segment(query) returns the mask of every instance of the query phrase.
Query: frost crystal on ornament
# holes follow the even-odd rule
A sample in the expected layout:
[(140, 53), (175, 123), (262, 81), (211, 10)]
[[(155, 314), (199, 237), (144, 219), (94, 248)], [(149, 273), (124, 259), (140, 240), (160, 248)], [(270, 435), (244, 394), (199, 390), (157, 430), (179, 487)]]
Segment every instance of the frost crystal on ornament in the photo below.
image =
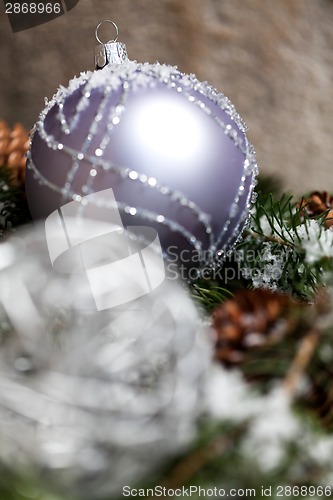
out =
[(87, 289), (77, 287), (75, 275), (54, 272), (51, 267), (43, 231), (32, 230), (27, 234), (12, 238), (0, 247), (0, 439), (0, 460), (15, 470), (38, 474), (70, 497), (87, 498), (103, 498), (119, 492), (123, 485), (147, 478), (163, 462), (181, 451), (195, 435), (197, 418), (203, 408), (200, 399), (210, 361), (211, 352), (196, 309), (186, 293), (173, 282), (166, 282), (153, 292), (122, 307), (99, 312), (88, 309), (74, 310), (75, 303), (85, 304)]

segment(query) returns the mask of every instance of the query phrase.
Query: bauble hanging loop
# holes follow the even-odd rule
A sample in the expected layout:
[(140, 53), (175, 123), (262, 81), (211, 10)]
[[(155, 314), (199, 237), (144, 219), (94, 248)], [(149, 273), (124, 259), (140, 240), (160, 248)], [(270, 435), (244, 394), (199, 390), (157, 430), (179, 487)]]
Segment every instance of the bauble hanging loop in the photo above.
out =
[(108, 43), (112, 42), (116, 42), (118, 40), (119, 30), (117, 24), (110, 20), (104, 20), (98, 24), (95, 31), (95, 35), (96, 39), (99, 43), (103, 45), (103, 43), (100, 39), (98, 35), (98, 31), (101, 26), (105, 23), (109, 23), (113, 25), (115, 27), (116, 33), (116, 37), (108, 42)]
[[(101, 69), (108, 64), (120, 64), (128, 60), (128, 58), (125, 43), (117, 42), (119, 33), (118, 26), (113, 21), (109, 20), (104, 20), (97, 25), (95, 32), (95, 36), (100, 45), (95, 47), (95, 69)], [(116, 35), (114, 39), (110, 40), (106, 43), (103, 43), (100, 39), (98, 33), (99, 28), (105, 23), (109, 23), (113, 25), (116, 31)]]

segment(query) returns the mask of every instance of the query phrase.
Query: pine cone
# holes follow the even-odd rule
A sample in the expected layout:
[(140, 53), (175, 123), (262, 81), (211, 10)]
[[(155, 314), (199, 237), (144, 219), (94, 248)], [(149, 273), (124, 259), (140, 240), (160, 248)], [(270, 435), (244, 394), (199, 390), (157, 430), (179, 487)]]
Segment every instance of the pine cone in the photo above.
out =
[[(273, 381), (278, 380), (287, 382), (293, 372), (292, 368), (297, 360), (300, 364), (299, 354), (309, 333), (314, 333), (318, 319), (330, 311), (327, 294), (322, 289), (315, 303), (311, 305), (297, 301), (288, 296), (262, 289), (255, 290), (241, 290), (232, 298), (221, 304), (213, 313), (213, 323), (217, 335), (215, 357), (227, 367), (237, 366), (241, 371), (248, 382), (257, 382), (263, 391), (269, 389)], [(314, 349), (302, 370), (296, 377), (303, 377), (306, 383), (300, 392), (294, 395), (298, 404), (315, 414), (323, 426), (331, 432), (333, 428), (333, 369), (332, 358), (333, 346), (331, 330), (318, 333), (318, 344), (314, 343)]]
[(328, 192), (324, 191), (313, 191), (309, 196), (300, 200), (297, 205), (301, 210), (301, 214), (304, 215), (304, 211), (311, 218), (319, 216), (325, 213), (327, 213), (324, 224), (325, 228), (331, 228), (333, 225), (333, 198)]
[(217, 334), (215, 354), (216, 358), (228, 366), (242, 363), (246, 358), (249, 352), (255, 350), (260, 346), (273, 344), (277, 342), (288, 333), (292, 326), (292, 322), (290, 318), (290, 311), (295, 302), (288, 296), (262, 289), (254, 290), (241, 290), (232, 298), (221, 304), (213, 313), (213, 324)]
[(0, 121), (0, 166), (7, 166), (13, 173), (14, 179), (19, 183), (23, 183), (25, 176), (25, 168), (26, 162), (25, 155), (29, 148), (29, 136), (27, 131), (20, 123), (16, 123), (11, 130), (5, 121)]

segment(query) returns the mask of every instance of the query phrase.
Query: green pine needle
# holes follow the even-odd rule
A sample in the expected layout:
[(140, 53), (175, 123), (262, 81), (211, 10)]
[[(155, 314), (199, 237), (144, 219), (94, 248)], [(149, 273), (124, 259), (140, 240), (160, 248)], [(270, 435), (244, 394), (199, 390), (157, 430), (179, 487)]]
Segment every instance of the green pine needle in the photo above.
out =
[(192, 285), (191, 290), (193, 299), (208, 312), (211, 312), (222, 303), (226, 300), (233, 296), (232, 292), (226, 288), (219, 286), (214, 283), (207, 282), (204, 281), (199, 284)]

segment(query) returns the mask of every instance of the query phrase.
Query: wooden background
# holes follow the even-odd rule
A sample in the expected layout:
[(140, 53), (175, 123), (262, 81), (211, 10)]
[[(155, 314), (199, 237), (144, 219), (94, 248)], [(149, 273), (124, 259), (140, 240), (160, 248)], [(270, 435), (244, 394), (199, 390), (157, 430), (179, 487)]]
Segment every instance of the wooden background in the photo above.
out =
[(0, 80), (0, 116), (10, 122), (21, 121), (30, 128), (44, 105), (44, 96), (51, 97), (61, 83), (65, 85), (70, 78), (81, 71), (93, 68), (94, 29), (98, 22), (108, 17), (118, 24), (120, 32), (119, 40), (125, 42), (131, 59), (177, 65), (181, 71), (196, 73), (199, 79), (207, 80), (230, 98), (250, 128), (249, 137), (256, 147), (260, 170), (283, 176), (286, 188), (297, 193), (312, 189), (333, 189), (333, 0), (80, 0), (79, 4), (67, 14), (49, 23), (26, 31), (13, 34), (1, 3), (0, 10), (0, 61), (2, 70)]

